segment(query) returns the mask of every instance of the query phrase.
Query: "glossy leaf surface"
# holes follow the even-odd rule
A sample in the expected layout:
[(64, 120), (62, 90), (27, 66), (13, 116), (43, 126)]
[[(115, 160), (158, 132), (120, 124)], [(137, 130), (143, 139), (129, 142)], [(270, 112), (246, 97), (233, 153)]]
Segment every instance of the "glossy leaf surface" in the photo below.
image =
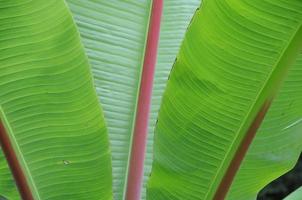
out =
[(251, 4), (245, 1), (214, 1), (204, 1), (202, 8), (196, 13), (192, 23), (189, 28), (169, 79), (167, 89), (164, 95), (155, 135), (155, 152), (152, 172), (148, 187), (148, 199), (213, 199), (234, 157), (242, 141), (247, 135), (247, 131), (263, 104), (272, 98), (289, 68), (295, 60), (302, 42), (301, 28), (302, 16), (300, 1), (285, 2), (281, 1), (257, 1)]
[(129, 160), (131, 152), (131, 147), (136, 109), (142, 69), (144, 58), (145, 45), (148, 29), (151, 1), (147, 0), (137, 1), (120, 1), (116, 0), (110, 1), (96, 1), (90, 0), (86, 1), (78, 0), (66, 0), (73, 14), (81, 34), (83, 43), (91, 65), (95, 82), (95, 86), (101, 103), (104, 109), (105, 118), (107, 123), (111, 146), (112, 154), (113, 176), (113, 189), (115, 199), (123, 199), (125, 191), (127, 179)]
[[(114, 191), (116, 200), (122, 198), (127, 176), (127, 168), (131, 142), (133, 123), (137, 101), (137, 93), (139, 86), (145, 40), (146, 38), (150, 8), (150, 1), (138, 2), (104, 1), (92, 1), (68, 0), (68, 4), (72, 11), (80, 31), (85, 48), (92, 68), (98, 95), (103, 105), (109, 131), (113, 154)], [(299, 69), (294, 67), (298, 70), (291, 71), (289, 80), (283, 88), (280, 96), (274, 103), (251, 148), (238, 174), (230, 192), (229, 199), (241, 199), (253, 198), (258, 190), (267, 182), (279, 175), (289, 168), (295, 160), (300, 147), (296, 142), (299, 138), (298, 134), (300, 111), (292, 108), (300, 105), (298, 104), (299, 96), (293, 94), (299, 91)], [(150, 120), (148, 147), (145, 175), (145, 182), (149, 174), (152, 161), (152, 137), (158, 109), (169, 72), (174, 61), (185, 30), (190, 18), (199, 2), (198, 0), (186, 1), (165, 1), (164, 12), (157, 68), (155, 79), (152, 109)], [(288, 146), (293, 145), (294, 149), (286, 151), (281, 155), (282, 148), (270, 148), (280, 144), (284, 140), (288, 141)], [(295, 102), (284, 117), (277, 117), (283, 113), (280, 107), (286, 107), (291, 98)], [(271, 138), (270, 124), (281, 123), (273, 128), (275, 135), (275, 143), (264, 145)], [(2, 194), (1, 188), (2, 180), (6, 180), (7, 174), (4, 170), (0, 170), (0, 174), (5, 179), (0, 179), (0, 194)], [(10, 178), (3, 186), (11, 186), (6, 183), (13, 184)], [(4, 190), (3, 194), (10, 195), (11, 191)], [(244, 4), (240, 5), (240, 1), (237, 1), (239, 7), (244, 9)], [(263, 167), (266, 169), (261, 172), (256, 168)], [(269, 21), (265, 21), (260, 26), (266, 26)], [(271, 6), (275, 9), (282, 4)], [(275, 167), (275, 172), (270, 171), (271, 167)], [(143, 198), (146, 191), (142, 190)], [(232, 6), (235, 1), (229, 1)], [(259, 9), (264, 5), (260, 3)], [(264, 156), (259, 157), (259, 152)], [(218, 6), (224, 6), (223, 2)], [(266, 151), (269, 145), (270, 151)], [(247, 37), (252, 36), (248, 33)]]
[[(124, 181), (127, 175), (126, 167), (130, 149), (133, 128), (132, 124), (135, 117), (135, 109), (142, 65), (145, 38), (147, 33), (150, 5), (151, 1), (135, 2), (131, 2), (123, 3), (119, 1), (105, 2), (97, 2), (88, 1), (88, 4), (77, 1), (68, 1), (70, 7), (73, 12), (83, 39), (84, 44), (92, 65), (97, 89), (100, 100), (104, 108), (105, 115), (108, 125), (113, 154), (113, 172), (115, 179), (114, 188), (115, 198), (119, 199), (124, 191), (125, 183)], [(153, 134), (152, 131), (155, 123), (161, 96), (171, 68), (175, 59), (176, 55), (189, 21), (200, 1), (198, 0), (185, 1), (181, 0), (173, 1), (165, 1), (162, 22), (160, 45), (156, 69), (154, 89), (152, 104), (152, 110), (150, 118), (147, 159), (145, 165), (146, 166), (144, 183), (149, 175), (152, 157), (151, 150)], [(145, 191), (143, 188), (142, 193), (142, 198), (145, 199)]]
[(172, 67), (179, 50), (179, 48), (183, 40), (185, 32), (194, 13), (200, 4), (200, 0), (165, 0), (161, 27), (160, 37), (157, 61), (156, 70), (154, 79), (153, 92), (151, 107), (149, 126), (148, 140), (146, 156), (145, 162), (144, 183), (142, 193), (142, 198), (145, 199), (146, 191), (147, 181), (150, 175), (153, 157), (153, 141), (154, 129), (158, 115), (159, 108), (161, 103), (161, 99)]
[(233, 200), (252, 200), (256, 199), (258, 192), (269, 183), (293, 168), (302, 150), (302, 133), (301, 135), (302, 124), (302, 54), (300, 54), (296, 62), (291, 68), (288, 76), (279, 94), (273, 103), (256, 136), (254, 141), (249, 150), (235, 179), (228, 196), (228, 199)]
[[(0, 15), (0, 44), (1, 48), (0, 61), (0, 100), (1, 121), (4, 125), (10, 141), (18, 158), (16, 165), (20, 165), (24, 173), (34, 199), (100, 199), (111, 199), (112, 195), (111, 162), (108, 139), (104, 120), (94, 87), (88, 61), (83, 49), (78, 32), (64, 1), (58, 0), (43, 2), (36, 0), (32, 1), (4, 1), (0, 3), (1, 10)], [(8, 198), (16, 199), (8, 193)]]

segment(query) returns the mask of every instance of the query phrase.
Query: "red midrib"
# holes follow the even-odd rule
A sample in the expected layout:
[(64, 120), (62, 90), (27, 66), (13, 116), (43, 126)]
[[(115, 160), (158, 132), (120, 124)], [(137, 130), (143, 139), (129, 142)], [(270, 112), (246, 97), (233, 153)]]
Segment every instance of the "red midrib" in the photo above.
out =
[(140, 85), (136, 116), (131, 151), (129, 166), (127, 185), (126, 194), (126, 200), (140, 200), (141, 189), (144, 169), (144, 163), (148, 128), (149, 114), (151, 102), (153, 83), (156, 61), (159, 38), (161, 17), (163, 8), (163, 0), (153, 0), (150, 18), (150, 22), (148, 32), (146, 47), (142, 72), (142, 76)]
[(18, 189), (21, 196), (23, 200), (32, 200), (34, 199), (31, 192), (25, 176), (18, 160), (14, 150), (11, 143), (7, 132), (3, 124), (0, 119), (0, 144), (5, 155), (7, 161), (15, 180)]
[(236, 153), (229, 166), (217, 190), (214, 197), (214, 200), (224, 200), (228, 192), (236, 174), (238, 171), (242, 161), (246, 154), (250, 145), (252, 142), (265, 116), (271, 105), (273, 99), (274, 98), (270, 99), (265, 102), (250, 126), (247, 132), (246, 136), (245, 136), (236, 152)]

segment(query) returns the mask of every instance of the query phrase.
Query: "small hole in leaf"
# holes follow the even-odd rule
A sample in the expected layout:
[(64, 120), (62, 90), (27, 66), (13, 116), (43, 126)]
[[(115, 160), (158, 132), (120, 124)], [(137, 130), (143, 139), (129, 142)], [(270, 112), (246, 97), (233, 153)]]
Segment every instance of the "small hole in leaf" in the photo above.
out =
[(63, 160), (63, 164), (65, 165), (69, 165), (70, 163), (71, 162), (67, 160)]

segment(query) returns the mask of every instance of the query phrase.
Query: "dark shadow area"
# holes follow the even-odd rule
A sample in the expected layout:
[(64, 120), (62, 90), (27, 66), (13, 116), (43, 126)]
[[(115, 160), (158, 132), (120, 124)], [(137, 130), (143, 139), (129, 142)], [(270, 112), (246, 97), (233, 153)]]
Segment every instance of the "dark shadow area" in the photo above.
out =
[(273, 181), (260, 191), (258, 195), (257, 200), (282, 200), (291, 193), (297, 189), (302, 186), (302, 153), (296, 165), (292, 170)]

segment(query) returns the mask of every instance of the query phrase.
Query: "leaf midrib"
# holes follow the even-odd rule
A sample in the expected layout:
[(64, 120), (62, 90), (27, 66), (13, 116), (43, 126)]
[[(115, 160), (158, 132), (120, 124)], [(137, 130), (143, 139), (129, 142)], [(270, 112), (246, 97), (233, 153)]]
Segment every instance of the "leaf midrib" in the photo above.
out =
[(144, 64), (146, 48), (147, 44), (148, 34), (151, 16), (152, 9), (152, 5), (154, 0), (150, 0), (149, 3), (149, 13), (148, 18), (146, 22), (145, 37), (143, 50), (142, 55), (143, 55), (141, 59), (140, 66), (141, 66), (140, 69), (138, 80), (138, 84), (139, 83), (136, 89), (135, 101), (134, 112), (133, 111), (134, 114), (132, 120), (132, 124), (131, 129), (129, 148), (127, 160), (126, 172), (124, 182), (123, 190), (123, 194), (122, 199), (124, 200), (126, 199), (127, 185), (129, 176), (131, 155), (132, 153), (132, 148), (134, 136), (134, 131), (136, 123), (138, 123), (136, 120), (138, 104), (140, 89), (142, 79), (142, 75)]
[(25, 161), (23, 154), (17, 141), (13, 133), (12, 127), (10, 125), (7, 119), (4, 111), (1, 105), (0, 106), (0, 119), (2, 122), (7, 132), (8, 137), (10, 141), (9, 141), (12, 145), (18, 158), (19, 163), (16, 163), (21, 167), (23, 172), (25, 172), (26, 181), (28, 184), (34, 198), (40, 200), (40, 195), (35, 182), (27, 164)]
[[(289, 48), (291, 44), (302, 28), (302, 24), (300, 24), (294, 33), (289, 40), (288, 44), (286, 46), (283, 50), (276, 62), (275, 65), (269, 74), (263, 85), (263, 86), (260, 90), (251, 106), (241, 124), (238, 130), (235, 135), (235, 136), (224, 157), (221, 163), (221, 164), (217, 170), (215, 175), (210, 184), (210, 186), (205, 196), (205, 199), (208, 199), (209, 194), (213, 194), (212, 190), (216, 181), (218, 177), (221, 173), (223, 167), (229, 157), (231, 153), (232, 148), (239, 137), (241, 132), (244, 130), (246, 123), (250, 120), (248, 120), (251, 115), (252, 117), (252, 112), (256, 107), (257, 104), (259, 100), (266, 88), (269, 84), (271, 78), (278, 68), (279, 65), (285, 53)], [(271, 93), (273, 94), (268, 94), (272, 96), (275, 94)], [(214, 193), (215, 195), (216, 191), (216, 189)], [(243, 138), (245, 137), (244, 135)]]

